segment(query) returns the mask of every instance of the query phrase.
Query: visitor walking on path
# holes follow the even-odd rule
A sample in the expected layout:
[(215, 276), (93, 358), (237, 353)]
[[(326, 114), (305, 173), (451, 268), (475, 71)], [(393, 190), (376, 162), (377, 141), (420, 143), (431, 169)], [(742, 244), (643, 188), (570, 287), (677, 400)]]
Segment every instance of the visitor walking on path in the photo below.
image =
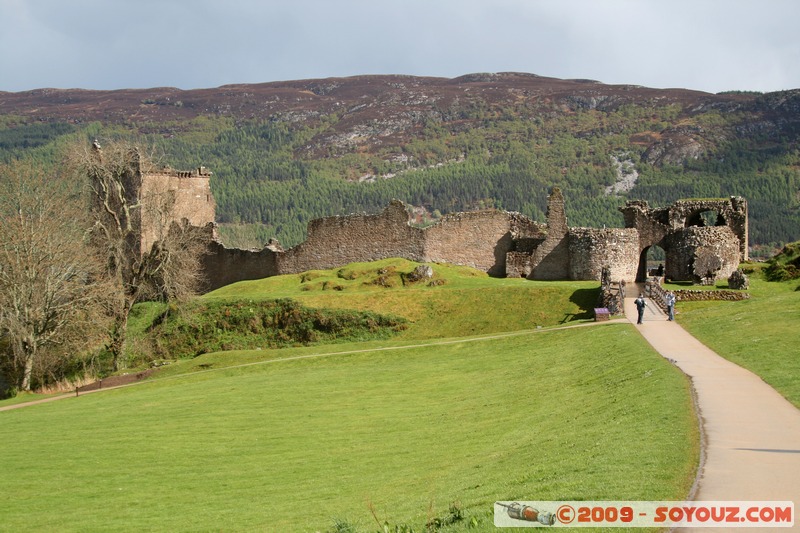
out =
[(674, 311), (676, 300), (676, 298), (673, 292), (668, 292), (665, 299), (668, 313), (668, 321), (674, 321)]
[(647, 305), (643, 294), (640, 294), (638, 298), (635, 301), (636, 306), (638, 314), (638, 319), (637, 324), (643, 324), (643, 318), (645, 309)]

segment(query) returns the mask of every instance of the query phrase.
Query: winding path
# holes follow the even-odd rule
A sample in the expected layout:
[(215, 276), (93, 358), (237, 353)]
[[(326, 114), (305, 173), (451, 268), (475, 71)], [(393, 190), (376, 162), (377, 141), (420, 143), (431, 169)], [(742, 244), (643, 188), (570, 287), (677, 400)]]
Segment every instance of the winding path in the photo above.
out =
[[(636, 327), (646, 340), (664, 357), (672, 361), (692, 380), (703, 433), (703, 455), (692, 499), (700, 501), (794, 501), (796, 513), (800, 506), (800, 411), (753, 373), (724, 359), (701, 343), (675, 322), (669, 322), (661, 311), (651, 303), (647, 309), (643, 324)], [(637, 312), (632, 298), (625, 298), (625, 316), (635, 325)], [(696, 531), (712, 531), (718, 528), (703, 528)], [(795, 518), (795, 528), (800, 529), (800, 521)]]

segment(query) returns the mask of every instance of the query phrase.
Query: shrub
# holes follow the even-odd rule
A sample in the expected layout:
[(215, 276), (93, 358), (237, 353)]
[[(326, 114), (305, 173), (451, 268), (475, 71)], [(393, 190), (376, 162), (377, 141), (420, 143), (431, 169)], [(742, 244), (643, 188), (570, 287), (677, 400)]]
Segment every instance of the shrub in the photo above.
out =
[(780, 253), (775, 256), (769, 261), (769, 265), (763, 270), (765, 278), (769, 281), (786, 281), (800, 278), (800, 242), (794, 242), (784, 246)]
[(178, 313), (171, 313), (151, 328), (148, 338), (152, 346), (152, 356), (163, 358), (177, 358), (197, 355), (214, 351), (302, 345), (324, 342), (386, 338), (407, 328), (407, 321), (403, 318), (362, 311), (319, 309), (308, 308), (291, 299), (269, 300), (271, 301), (226, 303), (206, 302), (191, 305)]

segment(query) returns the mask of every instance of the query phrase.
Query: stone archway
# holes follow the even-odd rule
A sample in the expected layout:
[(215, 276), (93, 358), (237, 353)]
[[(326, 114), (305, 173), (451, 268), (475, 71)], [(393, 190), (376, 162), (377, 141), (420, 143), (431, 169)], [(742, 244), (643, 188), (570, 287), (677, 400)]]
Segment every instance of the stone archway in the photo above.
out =
[[(636, 278), (636, 282), (644, 282), (652, 275), (657, 275), (664, 276), (666, 271), (668, 254), (665, 248), (658, 244), (654, 244), (644, 248), (640, 255)], [(656, 268), (660, 269), (660, 274), (650, 272)], [(658, 263), (658, 267), (653, 266)]]

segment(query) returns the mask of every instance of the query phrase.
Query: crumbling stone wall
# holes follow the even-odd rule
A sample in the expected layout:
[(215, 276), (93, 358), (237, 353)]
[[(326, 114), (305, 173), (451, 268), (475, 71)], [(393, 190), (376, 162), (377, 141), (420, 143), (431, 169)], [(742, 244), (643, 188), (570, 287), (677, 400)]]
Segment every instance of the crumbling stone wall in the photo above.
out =
[(369, 261), (393, 257), (403, 257), (414, 261), (450, 263), (474, 267), (498, 276), (504, 275), (506, 268), (506, 254), (512, 247), (513, 236), (541, 232), (540, 226), (518, 213), (490, 210), (447, 215), (431, 227), (421, 229), (410, 226), (406, 207), (402, 202), (394, 201), (378, 215), (351, 215), (316, 219), (310, 223), (307, 240), (277, 257), (278, 273), (294, 273), (306, 270), (330, 268), (356, 261)]
[(634, 201), (628, 201), (625, 206), (619, 209), (623, 214), (625, 228), (635, 228), (639, 235), (639, 244), (640, 252), (652, 246), (657, 245), (664, 248), (664, 240), (671, 229), (669, 222), (669, 208), (660, 208), (656, 209), (650, 208), (648, 202), (639, 200)]
[(226, 248), (223, 244), (216, 240), (211, 240), (207, 252), (201, 259), (202, 269), (204, 273), (203, 292), (207, 292), (239, 281), (260, 279), (280, 274), (277, 263), (280, 253), (268, 247), (261, 250), (247, 250)]
[[(711, 272), (715, 279), (727, 278), (738, 266), (747, 235), (746, 202), (740, 198), (716, 201), (684, 201), (667, 208), (651, 209), (645, 201), (628, 202), (622, 209), (627, 228), (568, 228), (563, 195), (556, 187), (548, 198), (547, 225), (536, 222), (520, 214), (494, 210), (451, 214), (425, 230), (410, 226), (405, 203), (394, 200), (380, 214), (362, 214), (321, 218), (310, 222), (306, 241), (286, 251), (273, 244), (260, 250), (227, 249), (215, 240), (209, 247), (209, 253), (203, 260), (209, 290), (238, 281), (340, 266), (348, 263), (398, 257), (423, 262), (442, 262), (469, 266), (483, 270), (494, 276), (524, 277), (543, 280), (600, 280), (603, 267), (608, 267), (611, 279), (630, 281), (636, 278), (644, 250), (656, 243), (667, 251), (666, 277), (677, 280), (697, 280)], [(178, 216), (184, 216), (194, 225), (202, 225), (213, 219), (214, 204), (208, 184), (210, 174), (201, 169), (192, 173), (166, 173), (149, 175), (142, 185), (174, 194)], [(701, 227), (692, 225), (701, 211), (717, 210), (721, 226)]]
[(449, 263), (463, 265), (483, 270), (494, 276), (500, 277), (506, 274), (506, 266), (507, 254), (513, 249), (515, 236), (541, 231), (538, 225), (526, 217), (517, 213), (493, 210), (485, 210), (476, 212), (458, 213), (445, 216), (438, 223), (423, 230), (424, 238), (424, 250), (422, 256), (424, 261)]
[(667, 238), (665, 250), (667, 255), (665, 275), (667, 279), (682, 280), (689, 280), (699, 283), (705, 279), (712, 281), (728, 278), (738, 267), (741, 259), (740, 252), (740, 241), (731, 229), (727, 226), (718, 226), (714, 227), (691, 227), (671, 232)]
[(567, 279), (569, 271), (570, 257), (567, 235), (568, 229), (563, 196), (559, 188), (555, 187), (548, 198), (547, 221), (547, 232), (544, 242), (535, 249), (531, 258), (530, 265), (531, 271), (527, 279), (546, 280), (554, 280)]
[(546, 239), (547, 233), (547, 225), (531, 221), (528, 226), (518, 231), (512, 231), (513, 249), (506, 254), (506, 270), (505, 275), (508, 277), (517, 278), (522, 277), (527, 278), (532, 272), (531, 260), (536, 249), (543, 244)]
[[(748, 240), (747, 201), (740, 197), (730, 197), (729, 199), (681, 200), (666, 208), (651, 209), (645, 201), (629, 201), (619, 210), (623, 213), (626, 228), (635, 228), (639, 234), (640, 257), (637, 278), (644, 279), (646, 252), (650, 246), (658, 245), (666, 252), (665, 275), (668, 279), (697, 282), (711, 274), (713, 279), (727, 277), (737, 267), (739, 262), (747, 259)], [(717, 213), (716, 219), (708, 226), (700, 215), (708, 211)]]
[(677, 230), (688, 227), (702, 226), (699, 216), (704, 211), (714, 211), (718, 213), (717, 227), (724, 225), (728, 227), (738, 239), (741, 258), (746, 261), (748, 257), (748, 224), (747, 203), (745, 198), (733, 196), (728, 199), (704, 200), (679, 200), (669, 208), (671, 229)]
[(411, 227), (408, 223), (408, 216), (405, 205), (401, 202), (394, 200), (379, 214), (364, 214), (328, 217), (313, 220), (308, 227), (308, 237), (304, 242), (278, 256), (277, 261), (277, 271), (282, 274), (302, 272), (306, 270), (334, 268), (351, 262), (370, 261), (393, 257), (402, 257), (416, 261), (425, 261), (424, 248), (424, 230)]
[(569, 279), (578, 280), (601, 280), (602, 271), (605, 266), (609, 269), (610, 279), (614, 281), (635, 279), (639, 257), (639, 233), (633, 228), (610, 228), (604, 229), (582, 228), (571, 228), (568, 233), (570, 262)]
[(741, 291), (727, 290), (700, 290), (683, 289), (674, 291), (677, 302), (694, 301), (738, 301), (745, 300), (750, 298), (750, 293)]

